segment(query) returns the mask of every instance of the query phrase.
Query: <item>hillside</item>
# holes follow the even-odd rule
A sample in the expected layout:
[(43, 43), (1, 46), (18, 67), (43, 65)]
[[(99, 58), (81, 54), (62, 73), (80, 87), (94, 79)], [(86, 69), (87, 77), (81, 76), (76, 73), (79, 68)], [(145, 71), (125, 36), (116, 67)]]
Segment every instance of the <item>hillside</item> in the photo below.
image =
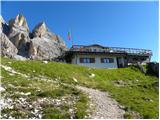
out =
[(82, 86), (90, 88), (97, 89), (104, 92), (109, 92), (110, 96), (118, 102), (122, 107), (125, 111), (124, 118), (158, 118), (158, 90), (154, 85), (158, 80), (158, 78), (154, 76), (150, 76), (142, 74), (137, 68), (133, 67), (117, 69), (96, 69), (73, 65), (61, 63), (51, 62), (45, 63), (41, 61), (18, 61), (11, 59), (5, 58), (1, 58), (1, 73), (2, 89), (4, 89), (2, 93), (2, 100), (7, 101), (9, 106), (14, 105), (11, 107), (5, 107), (2, 111), (2, 118), (7, 118), (11, 117), (18, 118), (84, 118), (88, 118), (91, 111), (89, 109), (89, 99), (87, 95), (81, 91), (74, 86)]

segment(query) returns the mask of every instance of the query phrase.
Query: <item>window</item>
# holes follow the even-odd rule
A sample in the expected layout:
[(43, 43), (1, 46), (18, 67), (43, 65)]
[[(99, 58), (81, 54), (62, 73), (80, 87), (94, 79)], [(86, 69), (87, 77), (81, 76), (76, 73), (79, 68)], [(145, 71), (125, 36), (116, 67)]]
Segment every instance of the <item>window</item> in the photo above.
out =
[(114, 59), (112, 58), (101, 58), (101, 63), (114, 63)]
[(134, 61), (137, 61), (139, 59), (135, 57), (136, 58), (131, 59)]
[(95, 58), (80, 58), (80, 63), (95, 63)]
[(96, 49), (93, 49), (93, 52), (96, 52)]
[(87, 52), (89, 52), (89, 49), (86, 49)]
[(147, 59), (145, 58), (141, 58), (142, 61), (143, 59), (143, 61)]

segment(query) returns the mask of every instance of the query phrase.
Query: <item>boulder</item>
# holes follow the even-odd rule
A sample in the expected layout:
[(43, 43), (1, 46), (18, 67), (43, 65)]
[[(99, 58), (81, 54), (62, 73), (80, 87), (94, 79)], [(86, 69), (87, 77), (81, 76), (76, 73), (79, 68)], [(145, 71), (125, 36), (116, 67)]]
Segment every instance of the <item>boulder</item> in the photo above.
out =
[(4, 33), (1, 32), (0, 34), (1, 48), (1, 54), (0, 52), (1, 56), (7, 56), (12, 58), (17, 54), (18, 50), (17, 49), (13, 44)]
[(27, 57), (28, 55), (29, 45), (30, 39), (29, 34), (29, 30), (27, 22), (25, 18), (22, 14), (18, 14), (15, 19), (11, 19), (9, 22), (9, 31), (8, 36), (11, 42), (15, 45), (18, 50), (18, 54), (22, 56)]
[(19, 55), (15, 55), (14, 57), (13, 55), (13, 59), (19, 60), (22, 61), (28, 60), (26, 58)]

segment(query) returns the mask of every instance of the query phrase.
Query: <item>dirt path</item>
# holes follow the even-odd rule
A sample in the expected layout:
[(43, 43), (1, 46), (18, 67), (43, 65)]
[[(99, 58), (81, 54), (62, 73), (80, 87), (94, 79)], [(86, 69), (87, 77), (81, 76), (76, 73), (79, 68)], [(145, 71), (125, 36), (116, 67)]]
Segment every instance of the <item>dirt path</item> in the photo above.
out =
[(79, 89), (85, 93), (89, 95), (90, 101), (90, 105), (94, 105), (95, 109), (95, 111), (91, 114), (91, 118), (94, 119), (122, 119), (123, 117), (123, 113), (124, 115), (125, 111), (121, 109), (117, 102), (110, 97), (108, 93), (93, 89), (80, 86), (77, 86), (78, 90)]

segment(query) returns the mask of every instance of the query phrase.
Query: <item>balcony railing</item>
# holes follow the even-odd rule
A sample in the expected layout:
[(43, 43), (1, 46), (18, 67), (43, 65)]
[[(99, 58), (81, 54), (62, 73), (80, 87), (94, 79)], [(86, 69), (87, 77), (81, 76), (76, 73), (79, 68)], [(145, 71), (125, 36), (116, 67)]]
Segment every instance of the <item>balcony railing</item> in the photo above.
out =
[(96, 53), (94, 52), (102, 53), (100, 52), (105, 53), (122, 53), (126, 54), (125, 53), (129, 55), (152, 55), (152, 51), (150, 50), (143, 49), (129, 48), (114, 47), (101, 47), (97, 49), (91, 49), (92, 46), (75, 45), (73, 45), (70, 50), (70, 51), (85, 52), (92, 52)]

